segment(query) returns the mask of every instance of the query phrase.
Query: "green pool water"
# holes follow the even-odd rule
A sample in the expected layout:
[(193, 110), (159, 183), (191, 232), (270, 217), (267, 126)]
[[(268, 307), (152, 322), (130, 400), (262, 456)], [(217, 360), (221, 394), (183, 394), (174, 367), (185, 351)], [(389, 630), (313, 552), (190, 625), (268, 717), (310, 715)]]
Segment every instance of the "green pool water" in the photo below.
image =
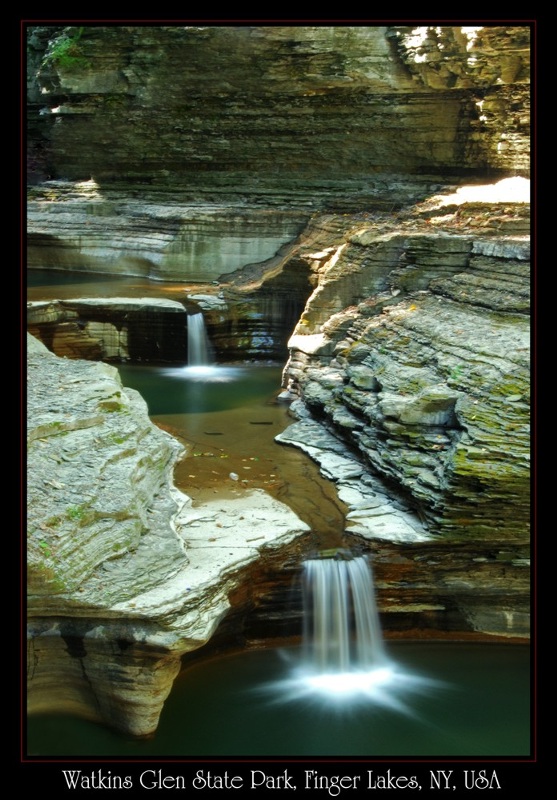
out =
[(530, 647), (521, 645), (390, 642), (386, 648), (399, 674), (406, 677), (375, 699), (367, 697), (329, 703), (326, 697), (299, 691), (290, 679), (298, 653), (296, 649), (247, 651), (196, 662), (180, 674), (164, 707), (157, 732), (150, 740), (133, 740), (94, 723), (62, 715), (50, 714), (30, 717), (27, 730), (28, 755), (65, 756), (130, 756), (146, 758), (162, 756), (288, 756), (394, 756), (467, 757), (524, 756), (530, 754)]

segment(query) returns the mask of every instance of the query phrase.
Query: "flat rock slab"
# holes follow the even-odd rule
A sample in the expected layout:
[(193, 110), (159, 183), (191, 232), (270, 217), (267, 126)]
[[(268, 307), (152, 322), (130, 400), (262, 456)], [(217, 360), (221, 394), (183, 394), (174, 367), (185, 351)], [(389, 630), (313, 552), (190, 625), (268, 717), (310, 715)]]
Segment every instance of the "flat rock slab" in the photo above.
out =
[(176, 529), (185, 541), (189, 559), (188, 575), (191, 575), (191, 588), (209, 580), (233, 567), (243, 566), (255, 559), (262, 548), (274, 548), (290, 543), (301, 533), (309, 530), (309, 526), (303, 522), (284, 504), (274, 499), (262, 490), (252, 490), (245, 493), (238, 499), (229, 498), (216, 500), (194, 508), (184, 508), (176, 519)]

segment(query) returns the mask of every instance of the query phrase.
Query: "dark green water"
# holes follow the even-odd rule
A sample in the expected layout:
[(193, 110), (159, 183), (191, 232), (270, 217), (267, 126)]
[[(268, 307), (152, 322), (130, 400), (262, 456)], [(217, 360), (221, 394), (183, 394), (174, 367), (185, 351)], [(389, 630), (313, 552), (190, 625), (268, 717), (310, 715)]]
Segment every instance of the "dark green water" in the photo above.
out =
[(192, 665), (179, 676), (161, 715), (160, 724), (154, 738), (144, 741), (133, 741), (96, 724), (67, 716), (49, 715), (31, 717), (28, 726), (28, 755), (61, 756), (133, 756), (147, 758), (154, 756), (465, 756), (522, 756), (530, 754), (530, 720), (529, 695), (530, 650), (528, 646), (439, 643), (389, 643), (388, 652), (400, 672), (413, 677), (398, 684), (377, 701), (366, 699), (344, 705), (309, 696), (291, 697), (289, 684), (283, 682), (290, 674), (289, 658), (298, 651), (253, 651), (216, 658)]
[(233, 365), (221, 365), (200, 370), (187, 367), (167, 367), (125, 364), (118, 367), (124, 384), (139, 391), (146, 401), (151, 416), (182, 414), (223, 412), (234, 409), (258, 406), (262, 407), (280, 391), (281, 371), (280, 366), (264, 365), (251, 366)]

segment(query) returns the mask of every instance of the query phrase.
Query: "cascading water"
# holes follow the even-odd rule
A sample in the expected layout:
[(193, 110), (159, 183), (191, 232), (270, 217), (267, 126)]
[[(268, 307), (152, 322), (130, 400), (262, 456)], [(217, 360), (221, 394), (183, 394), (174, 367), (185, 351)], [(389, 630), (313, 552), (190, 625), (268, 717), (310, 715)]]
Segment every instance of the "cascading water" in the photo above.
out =
[(204, 318), (202, 312), (189, 314), (187, 320), (188, 366), (193, 367), (201, 367), (210, 365), (211, 361), (210, 349), (210, 343), (207, 334)]
[(343, 695), (369, 691), (370, 687), (381, 685), (390, 679), (392, 671), (385, 652), (376, 602), (371, 565), (365, 556), (353, 557), (349, 550), (338, 549), (330, 556), (328, 552), (303, 563), (304, 625), (302, 667), (303, 679), (309, 688), (330, 694)]
[(212, 384), (219, 383), (228, 383), (236, 380), (241, 373), (240, 368), (233, 366), (224, 366), (215, 364), (213, 348), (207, 332), (204, 317), (201, 311), (187, 314), (187, 344), (188, 364), (182, 367), (165, 369), (164, 374), (169, 377), (187, 381), (190, 391), (188, 411), (201, 411), (206, 408), (209, 398), (207, 394)]
[(331, 702), (338, 707), (361, 702), (386, 706), (401, 713), (409, 713), (403, 698), (409, 693), (426, 689), (438, 688), (439, 684), (423, 676), (413, 675), (402, 669), (388, 656), (383, 639), (375, 597), (372, 567), (367, 557), (353, 555), (348, 549), (334, 548), (306, 561), (302, 564), (303, 630), (303, 642), (300, 658), (292, 662), (289, 677), (266, 688), (274, 691), (284, 702), (312, 696), (322, 703)]
[(304, 563), (303, 595), (304, 599), (304, 662), (318, 674), (361, 672), (372, 670), (384, 665), (386, 659), (379, 619), (375, 598), (371, 565), (364, 556), (353, 558), (344, 551), (338, 551), (334, 558), (322, 557), (309, 560)]

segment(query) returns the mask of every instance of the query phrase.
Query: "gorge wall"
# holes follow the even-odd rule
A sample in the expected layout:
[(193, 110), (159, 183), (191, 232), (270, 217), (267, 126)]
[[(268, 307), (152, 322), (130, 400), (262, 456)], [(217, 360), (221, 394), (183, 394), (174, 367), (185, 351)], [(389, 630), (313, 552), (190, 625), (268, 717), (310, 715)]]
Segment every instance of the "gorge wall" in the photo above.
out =
[[(530, 329), (529, 306), (530, 261), (528, 203), (460, 202), (457, 194), (431, 200), (389, 220), (322, 218), (310, 246), (297, 253), (311, 264), (318, 283), (289, 342), (290, 358), (284, 372), (298, 421), (278, 438), (301, 447), (336, 478), (340, 496), (347, 505), (346, 534), (366, 540), (373, 550), (384, 539), (410, 545), (408, 582), (431, 581), (442, 608), (458, 607), (474, 629), (521, 636), (528, 632), (530, 504)], [(407, 500), (414, 516), (396, 524), (385, 500), (388, 496)], [(447, 548), (468, 563), (459, 576), (441, 575)], [(378, 557), (378, 580), (390, 573)], [(427, 559), (427, 579), (423, 571), (423, 558)], [(406, 594), (397, 587), (399, 601)], [(345, 463), (334, 463), (341, 453)], [(379, 486), (369, 476), (381, 477)]]
[(156, 337), (137, 297), (34, 300), (29, 306), (29, 585), (29, 697), (31, 710), (65, 707), (137, 735), (152, 732), (183, 655), (216, 638), (260, 644), (268, 637), (293, 634), (284, 621), (284, 591), (304, 551), (306, 528), (290, 511), (261, 492), (252, 500), (265, 516), (262, 547), (241, 540), (225, 560), (238, 512), (234, 507), (196, 509), (172, 487), (172, 472), (181, 454), (177, 442), (151, 424), (139, 395), (123, 389), (110, 366), (82, 360), (134, 360), (138, 338), (150, 358), (182, 359), (187, 311), (202, 308), (214, 346), (224, 359), (288, 356), (283, 387), (294, 421), (278, 440), (303, 449), (335, 484), (347, 511), (344, 534), (348, 544), (372, 554), (384, 627), (390, 635), (528, 639), (529, 632), (529, 414), (529, 99), (530, 29), (526, 26), (48, 26), (28, 27), (28, 267), (137, 277), (184, 284), (174, 301), (162, 301)]
[[(528, 173), (530, 31), (527, 26), (220, 26), (88, 26), (64, 28), (52, 26), (29, 28), (29, 68), (34, 68), (40, 89), (31, 92), (29, 145), (31, 176), (95, 181), (104, 188), (109, 185), (172, 188), (207, 199), (244, 194), (277, 202), (283, 192), (314, 203), (321, 191), (343, 204), (352, 196), (383, 202), (407, 198), (417, 176), (484, 176), (487, 171)], [(404, 178), (402, 188), (393, 177)]]

